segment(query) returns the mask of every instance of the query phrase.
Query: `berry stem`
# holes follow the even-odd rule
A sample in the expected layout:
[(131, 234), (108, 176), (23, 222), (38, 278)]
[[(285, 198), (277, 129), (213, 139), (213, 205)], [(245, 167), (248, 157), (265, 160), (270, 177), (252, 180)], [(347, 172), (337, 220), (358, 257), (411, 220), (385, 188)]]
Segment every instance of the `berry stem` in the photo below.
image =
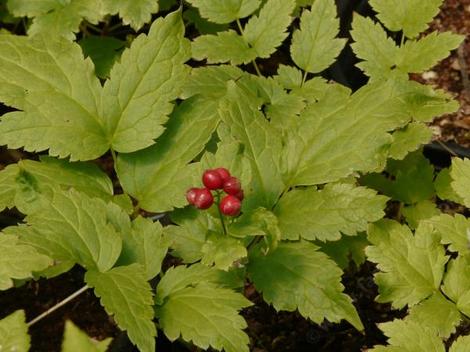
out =
[(219, 218), (221, 222), (222, 227), (224, 235), (227, 235), (227, 232), (224, 220), (224, 217), (221, 211), (220, 206), (220, 195), (221, 195), (220, 191), (217, 191), (216, 200), (216, 204), (219, 216)]

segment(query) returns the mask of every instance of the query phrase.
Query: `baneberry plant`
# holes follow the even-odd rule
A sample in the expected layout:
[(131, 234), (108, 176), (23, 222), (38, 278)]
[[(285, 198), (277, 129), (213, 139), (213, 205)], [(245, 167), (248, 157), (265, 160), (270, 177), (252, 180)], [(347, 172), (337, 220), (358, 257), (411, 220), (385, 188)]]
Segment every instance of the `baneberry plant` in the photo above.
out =
[[(14, 109), (0, 119), (0, 144), (42, 155), (7, 166), (0, 173), (0, 209), (16, 207), (25, 217), (22, 223), (4, 229), (0, 237), (0, 290), (11, 288), (21, 280), (59, 275), (77, 264), (86, 269), (84, 290), (93, 289), (104, 307), (142, 352), (155, 351), (157, 328), (171, 340), (182, 339), (201, 348), (239, 352), (250, 350), (241, 310), (253, 304), (243, 294), (243, 286), (249, 282), (275, 310), (296, 311), (314, 323), (347, 321), (359, 331), (364, 326), (341, 282), (345, 260), (334, 252), (366, 251), (369, 260), (378, 264), (379, 300), (410, 309), (409, 318), (381, 325), (392, 347), (402, 348), (404, 343), (417, 344), (417, 350), (429, 351), (451, 335), (463, 315), (468, 315), (468, 284), (458, 280), (468, 274), (468, 221), (462, 216), (436, 215), (437, 209), (427, 203), (437, 194), (470, 206), (469, 160), (458, 160), (426, 189), (409, 189), (414, 174), (407, 161), (422, 163), (410, 154), (431, 138), (426, 122), (456, 109), (457, 105), (447, 93), (409, 80), (408, 74), (423, 72), (447, 56), (464, 38), (451, 33), (421, 34), (438, 11), (441, 1), (370, 1), (381, 23), (355, 14), (351, 45), (370, 81), (356, 92), (320, 76), (333, 63), (348, 41), (338, 37), (339, 25), (334, 0), (299, 1), (291, 0), (194, 0), (158, 18), (119, 53), (125, 43), (92, 46), (86, 30), (104, 21), (103, 38), (111, 15), (118, 13), (123, 22), (139, 30), (159, 9), (155, 0), (123, 1), (42, 1), (7, 0), (11, 15), (31, 18), (26, 35), (0, 34), (0, 101)], [(0, 343), (24, 352), (29, 347), (24, 312), (16, 312), (0, 322)], [(67, 322), (63, 350), (105, 349), (108, 342), (95, 345), (73, 325)], [(280, 64), (275, 75), (267, 76), (258, 59), (268, 58), (286, 42), (292, 64)], [(416, 231), (391, 220), (382, 220), (390, 197), (416, 212), (404, 217)], [(113, 180), (93, 162), (110, 153), (117, 177)], [(168, 251), (183, 264), (163, 270), (161, 265)], [(164, 227), (145, 214), (167, 213), (172, 224)], [(444, 319), (429, 319), (433, 308), (452, 312)], [(467, 336), (455, 341), (455, 351), (463, 350)], [(185, 28), (196, 28), (191, 41), (185, 37)], [(444, 245), (459, 257), (449, 261)], [(172, 1), (160, 1), (161, 9), (171, 9)], [(383, 170), (396, 179), (382, 179)], [(69, 345), (75, 339), (85, 348)], [(189, 66), (190, 58), (202, 63)]]

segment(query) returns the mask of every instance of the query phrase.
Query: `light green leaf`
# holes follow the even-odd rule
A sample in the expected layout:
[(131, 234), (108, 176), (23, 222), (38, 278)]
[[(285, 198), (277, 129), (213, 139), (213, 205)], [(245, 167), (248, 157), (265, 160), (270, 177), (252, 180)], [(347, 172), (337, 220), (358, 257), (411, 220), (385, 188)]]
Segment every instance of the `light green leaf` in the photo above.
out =
[(95, 68), (95, 74), (102, 79), (108, 78), (112, 67), (119, 58), (123, 49), (124, 49), (126, 43), (113, 37), (108, 37), (91, 35), (83, 38), (79, 42), (85, 56), (90, 57), (94, 64)]
[(457, 339), (452, 345), (449, 350), (449, 352), (470, 352), (470, 336), (466, 335), (468, 336), (461, 336), (457, 338)]
[(442, 290), (446, 296), (456, 303), (458, 309), (464, 314), (468, 316), (470, 313), (470, 261), (468, 256), (460, 256), (456, 259), (450, 261), (447, 272), (443, 283)]
[(351, 47), (358, 58), (364, 60), (356, 65), (368, 75), (377, 79), (384, 76), (388, 76), (396, 63), (399, 50), (392, 39), (388, 37), (385, 31), (379, 23), (374, 23), (372, 19), (360, 16), (359, 14), (355, 13), (353, 18), (351, 35), (354, 41)]
[(420, 221), (428, 219), (440, 214), (440, 210), (439, 210), (434, 202), (430, 200), (423, 200), (414, 204), (406, 206), (402, 208), (402, 213), (405, 218), (407, 223), (412, 229), (416, 229)]
[(448, 57), (451, 51), (459, 47), (465, 36), (454, 34), (450, 32), (432, 32), (432, 33), (417, 40), (408, 40), (400, 50), (398, 61), (397, 63), (399, 68), (405, 72), (419, 73), (430, 69), (440, 61)]
[(30, 338), (28, 334), (28, 327), (25, 321), (25, 314), (23, 310), (19, 310), (0, 320), (0, 345), (3, 351), (27, 352), (30, 348)]
[(0, 171), (0, 211), (2, 211), (6, 208), (13, 208), (15, 205), (15, 197), (17, 184), (16, 183), (16, 177), (18, 176), (19, 170), (18, 166), (15, 164), (10, 164)]
[(282, 243), (274, 250), (265, 255), (259, 252), (252, 255), (247, 268), (249, 277), (254, 283), (256, 289), (262, 292), (264, 300), (268, 303), (273, 305), (276, 310), (295, 311), (297, 308), (301, 315), (319, 324), (325, 319), (331, 322), (338, 322), (342, 319), (345, 319), (358, 329), (362, 330), (363, 326), (350, 298), (342, 292), (344, 288), (341, 282), (342, 271), (336, 264), (323, 253), (319, 252), (317, 246), (306, 242), (294, 242), (292, 243)]
[(145, 352), (155, 352), (155, 344), (156, 328), (153, 322), (154, 313), (152, 307), (153, 301), (151, 288), (145, 277), (145, 271), (138, 263), (133, 265), (116, 267), (104, 273), (96, 271), (88, 271), (85, 275), (85, 282), (95, 290), (95, 294), (101, 299), (101, 303), (109, 314), (114, 315), (114, 318), (120, 328), (126, 330), (131, 341), (136, 344), (140, 351)]
[(386, 302), (392, 302), (392, 306), (396, 308), (402, 308), (406, 305), (412, 306), (430, 296), (439, 288), (444, 271), (445, 265), (448, 259), (443, 248), (439, 243), (439, 236), (433, 234), (429, 227), (421, 225), (414, 236), (408, 227), (391, 220), (382, 220), (369, 226), (368, 238), (372, 245), (366, 248), (366, 253), (369, 260), (377, 264), (381, 272), (375, 274), (375, 280), (379, 287), (379, 294), (376, 300), (381, 303)]
[(435, 230), (441, 237), (441, 242), (449, 245), (448, 249), (454, 252), (458, 252), (463, 255), (464, 254), (470, 253), (470, 219), (460, 214), (456, 214), (453, 216), (446, 214), (442, 214), (427, 220), (425, 222), (432, 224)]
[(199, 9), (201, 16), (215, 23), (226, 24), (248, 16), (258, 9), (261, 3), (261, 0), (226, 0), (222, 1), (218, 0), (188, 0), (189, 3)]
[(463, 205), (470, 208), (470, 159), (463, 159), (453, 158), (452, 163), (450, 174), (453, 180), (451, 184), (452, 188), (459, 197), (463, 199)]
[(283, 88), (288, 89), (300, 88), (302, 84), (302, 71), (293, 66), (286, 65), (280, 64), (278, 68), (277, 74), (274, 78)]
[(422, 327), (436, 330), (440, 337), (446, 339), (455, 332), (457, 327), (461, 321), (461, 315), (455, 304), (448, 300), (440, 293), (435, 293), (429, 298), (417, 305), (411, 308), (408, 315), (405, 320), (415, 322), (421, 325)]
[(428, 0), (424, 1), (418, 0), (371, 0), (370, 3), (375, 11), (379, 13), (377, 16), (386, 26), (390, 31), (398, 31), (403, 30), (404, 34), (409, 38), (413, 38), (428, 28), (428, 23), (436, 16), (443, 1), (444, 0)]
[(164, 130), (163, 125), (173, 109), (173, 101), (179, 96), (181, 88), (190, 69), (183, 64), (190, 58), (189, 40), (184, 39), (184, 27), (180, 13), (177, 11), (157, 20), (152, 25), (148, 35), (142, 34), (133, 41), (131, 47), (123, 53), (120, 62), (115, 64), (103, 90), (103, 119), (105, 123), (109, 142), (114, 150), (125, 153), (136, 151), (154, 144), (154, 139), (161, 135)]
[(367, 236), (363, 233), (361, 233), (356, 236), (343, 236), (340, 240), (331, 242), (319, 243), (322, 252), (323, 252), (336, 262), (341, 269), (346, 269), (350, 264), (351, 260), (355, 263), (357, 267), (364, 263), (366, 259), (365, 250), (366, 246), (370, 244), (367, 239)]
[(403, 129), (398, 130), (392, 135), (394, 139), (389, 151), (389, 155), (391, 158), (401, 160), (405, 158), (407, 154), (416, 150), (422, 145), (430, 141), (432, 136), (432, 131), (429, 127), (422, 123), (418, 122), (413, 122), (409, 124)]
[(227, 30), (229, 31), (220, 32), (215, 35), (203, 35), (196, 38), (192, 43), (192, 55), (194, 59), (199, 60), (207, 59), (207, 63), (222, 63), (229, 62), (233, 65), (245, 64), (251, 61), (256, 57), (256, 53), (249, 46), (242, 37), (232, 30)]
[(192, 171), (197, 165), (193, 164), (187, 166), (203, 149), (210, 138), (220, 119), (217, 109), (218, 101), (213, 99), (198, 97), (194, 97), (183, 102), (174, 112), (166, 127), (165, 133), (157, 140), (154, 146), (132, 154), (119, 154), (116, 167), (119, 179), (125, 191), (139, 201), (139, 206), (147, 211), (162, 212), (187, 205), (184, 193), (199, 182), (199, 177), (195, 179)]
[(89, 337), (77, 327), (70, 321), (66, 321), (65, 326), (65, 330), (63, 339), (62, 344), (61, 352), (74, 352), (78, 351), (95, 352), (105, 352), (110, 344), (112, 339), (108, 338), (102, 341), (97, 341)]
[(224, 235), (223, 237), (214, 235), (208, 238), (201, 249), (203, 255), (201, 263), (210, 266), (214, 265), (215, 268), (227, 271), (233, 266), (235, 262), (248, 256), (247, 250), (241, 241)]
[(401, 320), (396, 319), (390, 322), (379, 324), (380, 328), (388, 338), (389, 346), (376, 346), (369, 351), (373, 352), (445, 352), (444, 344), (432, 328), (430, 329), (425, 327), (419, 323), (413, 321)]
[(450, 200), (456, 203), (463, 204), (463, 199), (457, 195), (451, 185), (453, 181), (450, 172), (450, 168), (445, 169), (441, 170), (435, 179), (434, 184), (435, 189), (438, 197), (443, 200)]
[(33, 271), (39, 271), (45, 269), (53, 264), (52, 259), (45, 255), (38, 253), (35, 248), (29, 245), (20, 243), (18, 237), (12, 235), (0, 233), (0, 251), (2, 254), (0, 257), (0, 290), (5, 290), (13, 287), (13, 279), (27, 279), (33, 277)]
[(85, 19), (89, 22), (96, 24), (104, 15), (101, 1), (91, 0), (37, 0), (33, 1), (29, 0), (8, 0), (8, 8), (11, 13), (18, 17), (34, 17), (33, 21), (28, 30), (28, 35), (34, 35), (39, 33), (51, 35), (55, 36), (60, 35), (70, 39), (74, 38), (74, 33), (78, 32), (80, 23)]
[(227, 30), (230, 26), (227, 24), (219, 24), (211, 22), (205, 18), (201, 17), (200, 13), (198, 9), (193, 7), (191, 7), (183, 11), (183, 18), (186, 22), (186, 26), (193, 24), (198, 33), (203, 34), (215, 34), (219, 32)]
[(291, 56), (296, 65), (305, 71), (313, 73), (318, 73), (329, 67), (340, 53), (346, 43), (346, 39), (340, 39), (336, 38), (339, 32), (339, 22), (335, 2), (330, 0), (316, 0), (313, 4), (311, 11), (304, 10), (300, 19), (300, 30), (294, 31), (291, 48)]
[(152, 13), (153, 14), (159, 11), (159, 0), (135, 0), (131, 1), (125, 0), (101, 0), (102, 2), (105, 13), (114, 14), (120, 13), (118, 14), (122, 19), (124, 24), (130, 26), (137, 31), (146, 23), (150, 22)]
[(209, 284), (199, 284), (193, 287), (186, 287), (170, 294), (161, 305), (156, 308), (156, 312), (160, 325), (166, 335), (172, 342), (181, 336), (184, 340), (192, 343), (205, 350), (211, 347), (218, 351), (235, 352), (248, 352), (249, 337), (241, 330), (247, 327), (245, 320), (237, 313), (243, 308), (252, 305), (244, 296), (231, 290), (222, 288)]
[[(3, 115), (0, 124), (0, 144), (7, 144), (9, 148), (22, 148), (33, 153), (49, 149), (49, 155), (64, 157), (70, 156), (70, 161), (95, 159), (103, 154), (109, 147), (103, 126), (98, 114), (101, 88), (100, 83), (94, 74), (94, 69), (91, 60), (84, 60), (79, 46), (62, 38), (53, 36), (37, 36), (33, 38), (8, 35), (0, 35), (0, 46), (6, 49), (0, 53), (0, 100), (6, 104), (20, 110)], [(38, 66), (38, 62), (45, 63)]]
[(50, 201), (44, 202), (39, 210), (29, 215), (26, 219), (29, 226), (25, 230), (22, 240), (55, 259), (62, 260), (73, 260), (88, 269), (96, 269), (102, 271), (109, 270), (117, 260), (121, 251), (122, 242), (119, 234), (109, 222), (106, 215), (107, 203), (97, 198), (91, 198), (72, 189), (68, 191), (55, 191)]
[(379, 195), (374, 191), (363, 187), (358, 187), (348, 184), (328, 184), (321, 190), (315, 190), (314, 188), (293, 190), (287, 193), (281, 198), (274, 211), (279, 220), (279, 225), (283, 239), (294, 240), (301, 238), (309, 240), (333, 241), (340, 239), (342, 233), (354, 237), (359, 231), (365, 231), (369, 222), (377, 221), (385, 215), (384, 211), (387, 198)]
[(284, 40), (288, 34), (287, 29), (292, 20), (291, 15), (295, 6), (295, 0), (268, 0), (261, 9), (258, 16), (251, 17), (245, 27), (243, 33), (243, 37), (245, 40), (254, 51), (256, 56), (262, 58), (268, 58)]
[(229, 82), (227, 94), (225, 98), (221, 104), (220, 111), (223, 120), (227, 125), (233, 138), (237, 140), (243, 144), (245, 156), (250, 160), (252, 171), (252, 178), (251, 189), (247, 189), (247, 193), (251, 193), (250, 197), (247, 197), (245, 203), (264, 207), (270, 210), (277, 200), (284, 188), (281, 177), (279, 156), (281, 152), (282, 148), (280, 136), (277, 131), (273, 128), (258, 109), (260, 102), (258, 98), (246, 90), (241, 88), (234, 82)]
[(160, 273), (163, 260), (168, 250), (169, 241), (163, 238), (163, 229), (160, 223), (151, 221), (150, 219), (139, 217), (132, 222), (132, 232), (121, 232), (123, 243), (122, 253), (118, 261), (118, 265), (129, 265), (133, 263), (138, 263), (144, 268), (146, 280), (150, 280)]

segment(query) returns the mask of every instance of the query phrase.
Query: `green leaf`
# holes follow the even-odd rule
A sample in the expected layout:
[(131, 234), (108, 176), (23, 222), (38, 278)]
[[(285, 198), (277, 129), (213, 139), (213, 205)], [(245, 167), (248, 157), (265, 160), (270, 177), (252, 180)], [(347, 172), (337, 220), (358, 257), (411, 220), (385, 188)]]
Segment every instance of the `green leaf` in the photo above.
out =
[(109, 205), (97, 198), (91, 198), (72, 189), (68, 191), (55, 191), (51, 200), (43, 203), (42, 208), (26, 217), (28, 225), (22, 240), (32, 245), (54, 259), (63, 260), (73, 260), (88, 269), (96, 269), (102, 271), (109, 270), (119, 257), (122, 244), (120, 236), (113, 226), (109, 223), (105, 211)]
[(427, 328), (416, 322), (396, 319), (390, 322), (379, 324), (380, 328), (388, 338), (389, 346), (376, 346), (369, 351), (373, 352), (445, 352), (444, 345), (433, 329)]
[(13, 287), (13, 279), (27, 279), (33, 276), (33, 271), (39, 271), (45, 269), (53, 264), (52, 259), (44, 255), (37, 252), (35, 248), (29, 245), (20, 243), (18, 237), (12, 235), (0, 233), (0, 252), (3, 254), (0, 257), (0, 290), (5, 290)]
[(451, 184), (452, 188), (459, 197), (463, 199), (463, 205), (470, 208), (470, 159), (463, 159), (453, 158), (452, 163), (450, 174), (453, 180)]
[(457, 327), (461, 321), (461, 315), (455, 304), (444, 298), (444, 296), (440, 293), (436, 293), (421, 303), (411, 308), (408, 315), (405, 320), (415, 322), (419, 324), (423, 327), (436, 330), (440, 337), (446, 339), (455, 332)]
[(432, 218), (432, 217), (440, 214), (440, 210), (439, 210), (434, 202), (430, 200), (424, 200), (411, 205), (409, 205), (402, 208), (402, 213), (405, 218), (407, 223), (412, 229), (416, 229), (421, 221)]
[(304, 10), (300, 19), (300, 30), (294, 31), (291, 48), (291, 56), (296, 65), (307, 72), (316, 73), (320, 72), (329, 67), (340, 53), (346, 43), (346, 39), (340, 39), (336, 38), (339, 32), (339, 19), (336, 17), (337, 13), (335, 2), (328, 0), (316, 0), (310, 10)]
[(453, 252), (459, 252), (461, 255), (470, 253), (470, 219), (460, 214), (456, 214), (453, 216), (446, 214), (442, 214), (425, 221), (432, 225), (441, 238), (441, 243), (449, 245), (448, 249)]
[(227, 24), (219, 24), (211, 22), (202, 17), (201, 16), (199, 10), (196, 8), (191, 7), (183, 11), (183, 19), (187, 21), (186, 28), (190, 24), (192, 24), (200, 34), (215, 34), (219, 32), (227, 30), (230, 26)]
[(464, 314), (468, 316), (470, 313), (470, 261), (468, 256), (459, 256), (457, 259), (451, 260), (448, 267), (447, 274), (444, 279), (442, 290), (446, 296), (456, 303), (458, 309)]
[(79, 42), (85, 56), (90, 57), (94, 64), (95, 68), (95, 74), (102, 79), (108, 78), (112, 67), (119, 58), (126, 43), (113, 37), (107, 37), (91, 35), (83, 38)]
[(450, 168), (445, 169), (441, 170), (435, 179), (434, 184), (435, 190), (436, 188), (436, 193), (439, 198), (443, 200), (450, 200), (456, 203), (463, 204), (463, 199), (457, 195), (457, 194), (454, 190), (451, 185), (453, 181), (450, 172)]
[(408, 40), (400, 50), (399, 58), (397, 63), (399, 68), (405, 72), (419, 73), (430, 69), (442, 60), (448, 57), (451, 51), (459, 47), (459, 46), (466, 37), (449, 32), (432, 32), (432, 33), (417, 40)]
[(186, 287), (170, 294), (162, 305), (156, 308), (156, 312), (160, 325), (166, 335), (172, 342), (181, 336), (184, 340), (190, 342), (203, 349), (211, 347), (218, 351), (237, 352), (248, 352), (249, 337), (241, 330), (247, 327), (245, 320), (237, 313), (243, 308), (247, 307), (252, 304), (242, 295), (231, 290), (217, 287), (209, 284), (199, 284), (193, 287)]
[(439, 288), (444, 271), (445, 265), (448, 259), (443, 248), (439, 243), (439, 237), (430, 231), (429, 227), (421, 225), (414, 236), (408, 227), (391, 220), (382, 220), (369, 226), (368, 238), (372, 245), (366, 248), (366, 253), (369, 260), (377, 264), (381, 272), (375, 274), (375, 280), (379, 287), (379, 294), (376, 300), (381, 303), (386, 302), (392, 302), (392, 306), (396, 308), (402, 308), (407, 304), (411, 306), (418, 303), (431, 295)]
[(78, 351), (95, 352), (105, 352), (110, 344), (112, 339), (108, 338), (102, 341), (97, 341), (89, 337), (70, 321), (66, 321), (65, 326), (65, 330), (63, 339), (62, 344), (61, 352), (74, 352)]
[(469, 352), (470, 350), (470, 336), (466, 335), (468, 336), (461, 336), (457, 338), (457, 339), (452, 345), (449, 350), (449, 352)]
[(184, 28), (180, 12), (176, 11), (163, 18), (157, 19), (152, 25), (148, 35), (142, 34), (133, 41), (131, 47), (123, 53), (120, 62), (115, 64), (103, 89), (103, 119), (106, 125), (107, 136), (112, 148), (118, 152), (127, 153), (139, 150), (154, 144), (154, 139), (161, 135), (164, 130), (163, 125), (173, 109), (173, 101), (179, 96), (181, 88), (190, 68), (183, 64), (190, 58), (189, 41), (184, 38)]
[(365, 249), (369, 242), (363, 232), (354, 237), (348, 236), (344, 236), (337, 241), (335, 241), (320, 243), (321, 251), (328, 255), (332, 259), (336, 262), (341, 269), (345, 269), (349, 266), (351, 259), (358, 267), (366, 261)]
[(114, 318), (120, 328), (126, 330), (131, 341), (136, 344), (140, 351), (145, 352), (155, 352), (155, 344), (156, 328), (153, 322), (154, 313), (152, 307), (153, 301), (151, 288), (145, 277), (145, 271), (138, 263), (127, 266), (116, 267), (104, 273), (92, 270), (85, 273), (85, 282), (95, 290), (95, 294), (101, 299), (101, 303), (109, 314), (114, 315)]
[(119, 266), (129, 265), (133, 263), (139, 263), (144, 269), (146, 279), (150, 280), (160, 273), (163, 260), (168, 250), (169, 243), (168, 239), (163, 239), (163, 229), (160, 223), (151, 221), (150, 219), (139, 217), (132, 222), (132, 232), (121, 232), (123, 243), (122, 253), (118, 261)]
[(262, 58), (268, 58), (284, 40), (288, 34), (287, 29), (292, 20), (291, 15), (295, 6), (295, 0), (268, 0), (261, 9), (258, 16), (254, 16), (250, 18), (243, 31), (243, 37), (245, 40), (254, 51), (256, 56)]
[(291, 243), (281, 243), (275, 250), (266, 255), (259, 252), (252, 255), (247, 268), (249, 277), (254, 283), (256, 289), (262, 292), (264, 300), (268, 303), (273, 305), (276, 310), (295, 311), (297, 308), (301, 315), (319, 324), (325, 319), (335, 323), (345, 319), (358, 329), (362, 330), (363, 326), (350, 298), (342, 292), (344, 288), (341, 282), (342, 272), (337, 265), (324, 254), (318, 251), (318, 247), (310, 243), (304, 242), (295, 242)]
[(358, 58), (364, 60), (356, 65), (365, 72), (369, 77), (380, 78), (384, 76), (388, 76), (396, 63), (399, 53), (399, 49), (391, 38), (388, 37), (385, 31), (379, 23), (374, 23), (372, 19), (364, 17), (354, 13), (351, 35), (354, 41), (351, 47)]
[(244, 39), (244, 38), (232, 30), (227, 30), (229, 31), (220, 32), (215, 35), (203, 35), (196, 38), (192, 43), (192, 55), (194, 59), (199, 60), (206, 59), (207, 63), (222, 63), (229, 62), (233, 65), (246, 64), (253, 60), (257, 56), (252, 47), (251, 49)]
[(443, 1), (444, 0), (428, 0), (424, 1), (416, 0), (371, 0), (370, 3), (375, 11), (379, 13), (377, 16), (386, 26), (390, 31), (398, 31), (403, 30), (404, 34), (409, 38), (413, 38), (428, 28), (428, 23), (436, 16)]
[[(70, 156), (70, 161), (95, 159), (105, 153), (109, 146), (98, 111), (101, 91), (100, 83), (94, 74), (93, 64), (89, 59), (83, 60), (81, 48), (76, 44), (55, 36), (37, 36), (33, 38), (8, 35), (0, 35), (0, 46), (7, 49), (0, 53), (0, 100), (6, 104), (20, 110), (3, 115), (0, 124), (0, 144), (5, 144), (14, 149), (24, 147), (26, 151), (37, 152), (49, 149), (49, 155), (63, 157)], [(48, 63), (38, 66), (38, 62)]]
[(281, 176), (279, 156), (282, 150), (281, 140), (279, 134), (269, 123), (258, 109), (260, 103), (258, 98), (239, 86), (234, 82), (229, 82), (227, 94), (225, 98), (221, 104), (220, 111), (223, 120), (227, 125), (233, 138), (237, 140), (243, 144), (245, 156), (250, 160), (252, 171), (252, 178), (251, 189), (246, 192), (252, 194), (247, 198), (246, 203), (271, 209), (276, 202), (284, 187)]
[(416, 150), (422, 145), (427, 143), (431, 140), (432, 134), (432, 130), (426, 125), (422, 123), (418, 122), (412, 122), (403, 129), (397, 131), (393, 133), (393, 141), (390, 147), (389, 152), (389, 156), (394, 159), (401, 160), (405, 158), (407, 154)]
[(248, 16), (258, 9), (261, 3), (261, 0), (226, 0), (222, 1), (216, 0), (187, 0), (191, 5), (197, 7), (202, 17), (206, 18), (214, 23), (227, 24), (237, 20)]
[(0, 346), (2, 346), (2, 351), (28, 352), (30, 348), (30, 338), (28, 334), (28, 327), (25, 321), (25, 314), (23, 310), (19, 310), (0, 320)]
[(139, 206), (147, 211), (162, 212), (187, 205), (185, 194), (187, 190), (199, 181), (199, 176), (195, 180), (192, 170), (198, 166), (194, 164), (187, 166), (203, 149), (210, 138), (218, 123), (220, 118), (217, 111), (218, 101), (213, 99), (198, 97), (194, 97), (183, 102), (174, 112), (166, 127), (166, 131), (156, 142), (154, 146), (132, 154), (119, 154), (116, 167), (119, 179), (125, 191), (139, 201)]
[(203, 255), (201, 263), (210, 266), (214, 265), (215, 268), (227, 271), (233, 266), (235, 262), (243, 258), (247, 257), (248, 253), (246, 248), (239, 240), (226, 236), (222, 237), (220, 236), (209, 236), (201, 249)]
[(294, 240), (301, 238), (309, 240), (333, 241), (340, 239), (342, 233), (351, 236), (366, 230), (369, 222), (377, 221), (385, 215), (384, 211), (387, 198), (379, 195), (374, 191), (363, 187), (358, 187), (348, 184), (328, 184), (321, 191), (313, 188), (293, 190), (282, 196), (274, 211), (279, 220), (279, 225), (283, 239)]
[(288, 89), (300, 88), (302, 84), (302, 71), (293, 66), (291, 66), (280, 64), (278, 68), (277, 74), (274, 78), (283, 88)]
[(89, 0), (60, 0), (56, 1), (50, 0), (38, 0), (34, 1), (24, 0), (8, 0), (8, 8), (11, 13), (18, 17), (35, 17), (28, 31), (28, 35), (35, 35), (39, 33), (55, 36), (63, 36), (69, 39), (74, 39), (74, 33), (78, 32), (80, 24), (84, 19), (91, 23), (97, 24), (104, 14), (101, 1)]
[(110, 14), (116, 14), (118, 13), (125, 25), (129, 25), (137, 31), (146, 23), (150, 22), (152, 13), (153, 14), (159, 11), (159, 2), (155, 0), (135, 0), (131, 1), (125, 0), (102, 0), (104, 11)]
[(13, 208), (15, 205), (16, 183), (16, 177), (18, 176), (19, 170), (18, 166), (15, 164), (10, 164), (0, 171), (0, 211), (2, 211), (6, 208)]

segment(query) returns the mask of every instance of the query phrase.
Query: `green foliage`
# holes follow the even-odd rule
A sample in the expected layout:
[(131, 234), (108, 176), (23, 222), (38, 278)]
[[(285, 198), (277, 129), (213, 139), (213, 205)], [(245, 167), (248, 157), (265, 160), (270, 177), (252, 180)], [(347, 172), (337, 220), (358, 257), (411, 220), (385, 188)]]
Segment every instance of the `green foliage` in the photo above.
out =
[(28, 334), (28, 328), (25, 321), (25, 314), (23, 310), (19, 310), (0, 320), (0, 345), (4, 351), (10, 351), (25, 352), (29, 351), (30, 345), (30, 338)]
[(65, 324), (65, 330), (63, 339), (62, 344), (61, 352), (73, 352), (79, 350), (79, 351), (96, 352), (105, 352), (113, 339), (109, 338), (99, 342), (89, 338), (89, 337), (71, 322), (67, 321)]
[(85, 276), (85, 280), (88, 285), (94, 288), (96, 294), (101, 300), (102, 304), (108, 313), (113, 315), (119, 327), (126, 330), (131, 341), (136, 344), (140, 351), (145, 352), (150, 352), (155, 351), (155, 343), (156, 329), (152, 320), (154, 315), (152, 309), (152, 304), (153, 300), (150, 286), (146, 279), (146, 273), (142, 266), (133, 263), (132, 265), (116, 267), (106, 272), (101, 272), (93, 270), (87, 272)]
[(93, 36), (95, 35), (86, 37), (79, 41), (81, 47), (85, 56), (86, 57), (90, 57), (94, 64), (95, 68), (95, 73), (98, 77), (103, 79), (108, 78), (111, 70), (115, 62), (119, 59), (121, 52), (125, 45), (123, 41), (111, 37)]
[(159, 10), (159, 2), (154, 0), (135, 0), (131, 1), (123, 0), (101, 0), (104, 13), (113, 14), (119, 13), (119, 15), (122, 19), (124, 24), (129, 25), (136, 30), (140, 29), (143, 25), (151, 20), (151, 15)]
[(261, 3), (261, 0), (229, 0), (225, 1), (209, 0), (187, 0), (190, 4), (198, 8), (201, 16), (215, 23), (224, 24), (230, 23), (238, 19), (245, 18), (257, 10)]

